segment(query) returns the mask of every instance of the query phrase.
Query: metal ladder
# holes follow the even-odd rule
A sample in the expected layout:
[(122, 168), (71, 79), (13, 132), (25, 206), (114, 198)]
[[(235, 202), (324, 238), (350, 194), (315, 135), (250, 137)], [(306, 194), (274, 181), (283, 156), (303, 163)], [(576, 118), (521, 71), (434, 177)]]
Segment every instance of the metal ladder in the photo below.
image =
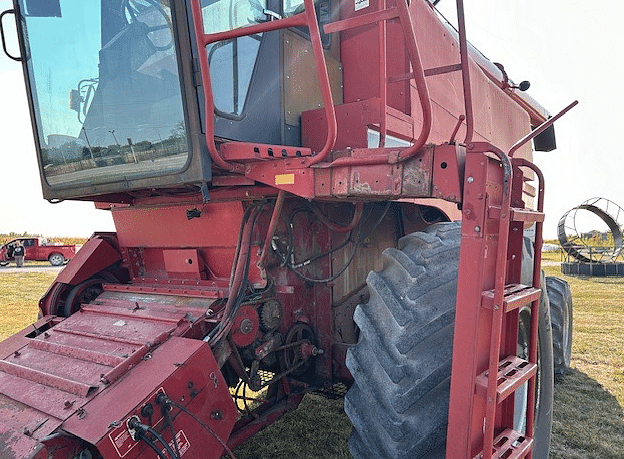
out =
[[(537, 336), (540, 295), (540, 272), (543, 215), (543, 178), (540, 171), (529, 161), (512, 158), (494, 146), (483, 142), (476, 142), (467, 148), (459, 274), (446, 457), (488, 459), (495, 458), (516, 459), (530, 457), (533, 449), (534, 412), (537, 365)], [(531, 285), (520, 284), (524, 224), (536, 223), (535, 252)], [(517, 356), (517, 346), (519, 309), (529, 303), (531, 310), (531, 327), (527, 360)], [(526, 209), (522, 199), (524, 176), (520, 167), (532, 169), (539, 178), (537, 210)], [(514, 394), (526, 384), (527, 388), (526, 408), (523, 433), (514, 429)]]

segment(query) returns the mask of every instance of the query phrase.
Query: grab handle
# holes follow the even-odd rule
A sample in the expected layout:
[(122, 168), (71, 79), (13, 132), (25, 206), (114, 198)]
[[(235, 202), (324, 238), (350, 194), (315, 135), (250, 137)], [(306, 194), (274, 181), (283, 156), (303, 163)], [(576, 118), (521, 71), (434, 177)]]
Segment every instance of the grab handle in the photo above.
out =
[(14, 16), (16, 12), (13, 8), (5, 11), (0, 14), (0, 35), (3, 49), (6, 55), (11, 59), (20, 62), (24, 59), (21, 57), (16, 57), (10, 54), (7, 49), (4, 30), (4, 25), (3, 21), (6, 14), (14, 14)]

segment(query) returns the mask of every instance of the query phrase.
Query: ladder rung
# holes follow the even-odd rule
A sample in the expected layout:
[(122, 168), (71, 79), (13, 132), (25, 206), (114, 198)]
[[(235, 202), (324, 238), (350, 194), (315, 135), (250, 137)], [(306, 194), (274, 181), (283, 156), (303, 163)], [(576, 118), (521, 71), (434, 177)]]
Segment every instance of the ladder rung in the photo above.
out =
[[(533, 439), (512, 429), (506, 429), (494, 439), (494, 450), (492, 456), (493, 459), (520, 459), (526, 456), (533, 448)], [(474, 459), (479, 459), (483, 458), (483, 452), (480, 452)]]
[[(521, 284), (509, 284), (505, 286), (504, 291), (503, 307), (505, 312), (508, 312), (521, 306), (539, 299), (541, 295), (541, 290)], [(482, 307), (490, 309), (495, 309), (494, 301), (495, 291), (493, 290), (489, 290), (482, 293)]]
[[(537, 369), (537, 365), (513, 355), (507, 357), (499, 362), (497, 375), (497, 398), (496, 402), (500, 403), (536, 374)], [(486, 371), (477, 377), (476, 382), (477, 393), (485, 395), (487, 390), (489, 371)]]
[(545, 217), (544, 213), (529, 209), (512, 208), (512, 221), (523, 222), (543, 222)]
[[(510, 208), (511, 221), (522, 222), (543, 222), (546, 214), (531, 209), (515, 208)], [(498, 220), (501, 218), (501, 210), (500, 206), (489, 206), (488, 209), (488, 218)]]

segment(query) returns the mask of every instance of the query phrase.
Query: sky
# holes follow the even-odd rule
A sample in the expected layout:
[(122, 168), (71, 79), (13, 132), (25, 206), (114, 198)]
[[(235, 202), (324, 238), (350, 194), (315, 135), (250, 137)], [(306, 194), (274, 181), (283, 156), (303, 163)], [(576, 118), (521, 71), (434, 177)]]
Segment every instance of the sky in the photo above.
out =
[[(558, 149), (552, 152), (536, 152), (535, 161), (546, 176), (546, 217), (544, 232), (545, 238), (555, 238), (557, 222), (566, 211), (593, 197), (605, 197), (624, 207), (623, 157), (619, 147), (619, 137), (624, 119), (624, 96), (620, 55), (624, 45), (624, 32), (620, 23), (624, 13), (624, 2), (613, 0), (590, 2), (578, 0), (465, 0), (468, 39), (493, 61), (502, 63), (511, 79), (517, 82), (527, 80), (531, 82), (529, 93), (554, 115), (575, 99), (580, 103), (555, 124)], [(51, 236), (88, 236), (95, 231), (113, 231), (114, 227), (109, 212), (95, 209), (92, 203), (70, 202), (51, 204), (43, 200), (21, 65), (9, 59), (0, 50), (0, 165), (0, 233), (25, 231)], [(441, 0), (438, 6), (451, 21), (455, 14), (453, 0)], [(17, 54), (16, 40), (7, 27), (8, 47)], [(0, 0), (0, 10), (12, 8), (10, 0)], [(13, 22), (13, 17), (4, 17), (4, 23)]]

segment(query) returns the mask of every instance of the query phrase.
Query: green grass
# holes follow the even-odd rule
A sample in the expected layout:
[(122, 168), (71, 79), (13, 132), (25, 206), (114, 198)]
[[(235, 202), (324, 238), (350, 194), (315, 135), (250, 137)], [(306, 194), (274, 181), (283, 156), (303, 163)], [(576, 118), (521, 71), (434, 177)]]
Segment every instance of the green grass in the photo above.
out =
[[(574, 302), (574, 334), (571, 372), (563, 381), (556, 385), (551, 459), (622, 459), (624, 449), (624, 309), (621, 302), (624, 297), (624, 279), (587, 279), (562, 276), (559, 267), (550, 265), (544, 268), (547, 275), (562, 277), (570, 283)], [(349, 459), (347, 440), (351, 426), (344, 413), (342, 400), (329, 400), (309, 393), (297, 410), (289, 413), (234, 451), (238, 459), (283, 459), (297, 457), (316, 459)], [(4, 338), (36, 321), (38, 300), (55, 276), (51, 273), (2, 273), (0, 277), (0, 339)], [(560, 261), (559, 254), (550, 253), (543, 256), (544, 261)]]
[(561, 262), (561, 259), (562, 255), (560, 251), (555, 251), (557, 252), (543, 252), (542, 255), (542, 262)]
[(0, 274), (0, 340), (4, 340), (5, 338), (29, 325), (37, 320), (38, 310), (38, 302), (56, 276), (56, 273), (46, 273), (30, 272), (28, 273), (4, 273)]
[(624, 453), (624, 353), (624, 311), (621, 304), (624, 294), (624, 278), (580, 278), (563, 276), (557, 266), (544, 267), (546, 275), (562, 277), (570, 283), (574, 305), (574, 329), (571, 373), (555, 389), (555, 418), (553, 428), (553, 444), (550, 457), (554, 459), (574, 458), (605, 459), (622, 458)]

